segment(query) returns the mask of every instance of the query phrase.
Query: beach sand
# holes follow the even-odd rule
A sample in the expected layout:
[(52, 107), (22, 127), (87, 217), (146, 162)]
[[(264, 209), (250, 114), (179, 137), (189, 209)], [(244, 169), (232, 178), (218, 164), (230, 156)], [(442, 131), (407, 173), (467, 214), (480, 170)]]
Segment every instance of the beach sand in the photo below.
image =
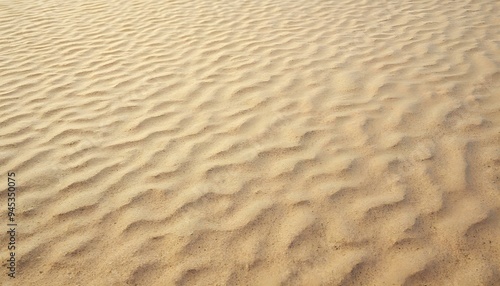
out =
[[(279, 0), (61, 1), (0, 1), (0, 171), (1, 177), (0, 211), (1, 285), (500, 285), (500, 1), (494, 0), (377, 0), (373, 1)], [(15, 278), (9, 278), (8, 173), (15, 172)]]

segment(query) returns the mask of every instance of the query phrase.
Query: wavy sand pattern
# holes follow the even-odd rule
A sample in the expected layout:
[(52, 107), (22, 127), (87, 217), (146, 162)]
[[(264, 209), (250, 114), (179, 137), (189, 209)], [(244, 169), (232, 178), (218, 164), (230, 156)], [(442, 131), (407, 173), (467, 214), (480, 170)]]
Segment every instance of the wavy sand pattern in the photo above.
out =
[[(499, 0), (341, 1), (242, 0), (100, 1), (0, 1), (0, 145), (1, 175), (12, 169), (17, 173), (19, 188), (17, 218), (19, 223), (18, 278), (7, 280), (3, 269), (1, 281), (14, 285), (500, 285), (500, 18)], [(0, 217), (6, 218), (6, 193), (2, 192)], [(2, 243), (2, 262), (8, 255)], [(7, 241), (7, 234), (2, 230), (0, 240)]]

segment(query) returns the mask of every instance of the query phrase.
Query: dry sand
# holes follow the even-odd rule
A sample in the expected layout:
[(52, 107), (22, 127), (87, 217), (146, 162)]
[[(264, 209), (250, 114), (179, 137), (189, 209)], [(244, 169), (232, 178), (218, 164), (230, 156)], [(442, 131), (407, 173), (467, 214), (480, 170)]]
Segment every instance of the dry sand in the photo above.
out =
[[(406, 0), (344, 1), (240, 0), (102, 1), (4, 0), (0, 1), (0, 113), (1, 235), (1, 285), (500, 285), (500, 0)], [(7, 171), (15, 171), (17, 180), (16, 215), (16, 279), (7, 277)]]

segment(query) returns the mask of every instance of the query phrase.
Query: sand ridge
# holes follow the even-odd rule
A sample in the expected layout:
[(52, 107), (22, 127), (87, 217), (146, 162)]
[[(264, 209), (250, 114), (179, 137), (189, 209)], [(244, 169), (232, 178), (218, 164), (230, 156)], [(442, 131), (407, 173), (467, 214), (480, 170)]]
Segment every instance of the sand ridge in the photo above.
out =
[[(158, 1), (0, 1), (0, 162), (1, 176), (13, 169), (18, 176), (19, 192), (17, 214), (19, 222), (18, 279), (0, 279), (6, 285), (500, 285), (500, 20), (500, 2), (492, 0), (353, 1), (186, 0)], [(6, 194), (2, 191), (0, 217), (6, 217)], [(7, 241), (7, 234), (2, 230), (0, 241)], [(7, 255), (2, 244), (1, 260)]]

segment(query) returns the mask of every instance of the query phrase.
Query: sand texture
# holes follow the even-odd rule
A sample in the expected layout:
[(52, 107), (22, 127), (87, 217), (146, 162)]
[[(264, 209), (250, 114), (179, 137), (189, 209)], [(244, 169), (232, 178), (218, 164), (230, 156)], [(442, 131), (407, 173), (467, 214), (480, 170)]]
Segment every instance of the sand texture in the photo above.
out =
[[(1, 285), (440, 285), (500, 285), (500, 0), (338, 0), (143, 0), (0, 1), (0, 229)], [(17, 278), (7, 277), (7, 172), (16, 172)]]

